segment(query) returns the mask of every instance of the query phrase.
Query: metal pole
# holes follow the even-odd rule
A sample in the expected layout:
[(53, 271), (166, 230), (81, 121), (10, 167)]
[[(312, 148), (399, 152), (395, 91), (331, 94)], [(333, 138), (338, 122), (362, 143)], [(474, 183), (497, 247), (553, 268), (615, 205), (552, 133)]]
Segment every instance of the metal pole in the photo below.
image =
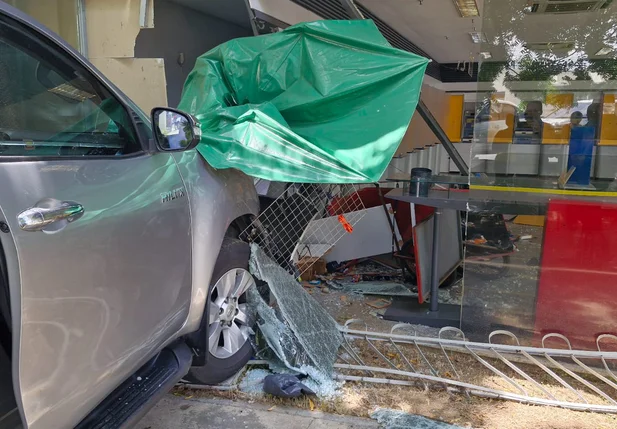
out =
[(353, 0), (338, 0), (341, 4), (347, 11), (352, 19), (361, 19), (359, 20), (365, 19), (365, 18), (359, 10), (355, 4)]
[(419, 101), (416, 110), (418, 112), (446, 150), (451, 159), (452, 159), (462, 175), (468, 175), (469, 173), (468, 167), (460, 154), (449, 139), (446, 134), (428, 108), (421, 99)]
[(79, 0), (77, 3), (77, 24), (79, 43), (79, 51), (84, 57), (88, 58), (88, 49), (86, 23), (85, 0)]
[(256, 25), (255, 20), (256, 19), (250, 4), (249, 0), (244, 0), (249, 19), (252, 31), (254, 35), (254, 36), (258, 36), (259, 32)]
[(435, 208), (433, 219), (433, 242), (432, 253), (431, 276), (431, 284), (430, 307), (430, 312), (437, 312), (439, 309), (438, 297), (439, 283), (438, 260), (439, 254), (439, 223), (441, 212), (441, 208)]

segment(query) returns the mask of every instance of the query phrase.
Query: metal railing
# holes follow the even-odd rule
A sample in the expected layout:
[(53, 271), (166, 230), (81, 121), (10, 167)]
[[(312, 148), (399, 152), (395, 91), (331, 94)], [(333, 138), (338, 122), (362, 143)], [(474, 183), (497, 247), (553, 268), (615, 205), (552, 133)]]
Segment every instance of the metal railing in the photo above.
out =
[[(365, 324), (359, 320), (350, 320), (340, 329), (344, 336), (343, 351), (335, 365), (337, 379), (372, 383), (428, 387), (432, 384), (450, 391), (490, 398), (510, 400), (530, 404), (553, 406), (582, 411), (617, 413), (617, 352), (605, 351), (605, 347), (610, 343), (617, 347), (617, 336), (610, 334), (599, 335), (596, 340), (597, 351), (574, 350), (566, 337), (560, 334), (547, 334), (542, 339), (542, 347), (521, 346), (518, 338), (512, 332), (501, 330), (490, 333), (488, 343), (468, 342), (460, 329), (451, 327), (440, 329), (438, 337), (432, 338), (408, 334), (412, 327), (406, 324), (395, 325), (389, 333), (373, 332), (366, 329), (352, 329), (353, 325)], [(544, 347), (549, 340), (560, 342), (565, 348), (550, 348)], [(504, 339), (513, 344), (498, 344), (494, 342), (498, 338)], [(457, 339), (445, 338), (453, 334)]]

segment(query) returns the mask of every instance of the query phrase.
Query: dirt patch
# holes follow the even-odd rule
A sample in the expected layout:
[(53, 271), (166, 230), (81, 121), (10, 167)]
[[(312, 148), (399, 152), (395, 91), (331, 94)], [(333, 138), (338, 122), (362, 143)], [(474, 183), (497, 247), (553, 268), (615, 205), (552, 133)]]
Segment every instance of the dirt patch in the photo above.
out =
[(526, 405), (524, 404), (456, 395), (441, 391), (430, 391), (426, 392), (422, 389), (393, 386), (378, 386), (359, 383), (347, 383), (344, 387), (342, 396), (332, 401), (311, 400), (307, 397), (295, 399), (284, 399), (267, 396), (256, 396), (238, 392), (217, 392), (188, 390), (180, 388), (175, 390), (174, 394), (188, 398), (197, 397), (222, 397), (228, 399), (262, 403), (271, 406), (291, 406), (307, 410), (316, 409), (324, 412), (361, 417), (369, 417), (369, 413), (378, 407), (388, 408), (416, 414), (466, 427), (493, 429), (612, 429), (617, 427), (617, 416), (573, 411), (556, 408)]

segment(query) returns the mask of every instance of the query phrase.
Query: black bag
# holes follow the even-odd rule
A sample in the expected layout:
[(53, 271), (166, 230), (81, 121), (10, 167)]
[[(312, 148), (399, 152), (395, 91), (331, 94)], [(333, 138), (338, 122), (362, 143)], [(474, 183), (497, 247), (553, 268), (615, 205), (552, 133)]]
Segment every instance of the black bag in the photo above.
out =
[(316, 395), (313, 391), (306, 386), (295, 376), (287, 374), (275, 374), (266, 376), (264, 380), (264, 389), (265, 393), (284, 398), (295, 398), (304, 395)]

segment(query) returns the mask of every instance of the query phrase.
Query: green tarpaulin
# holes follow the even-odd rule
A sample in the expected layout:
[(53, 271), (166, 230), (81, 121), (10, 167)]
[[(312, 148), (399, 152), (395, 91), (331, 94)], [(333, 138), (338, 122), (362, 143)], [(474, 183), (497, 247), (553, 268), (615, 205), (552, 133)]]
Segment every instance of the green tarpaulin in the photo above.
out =
[(278, 33), (229, 41), (199, 57), (193, 70), (185, 83), (179, 108), (195, 115), (201, 124), (203, 138), (197, 149), (214, 168), (235, 168), (255, 177), (274, 181), (316, 183), (361, 183), (378, 181), (402, 140), (418, 101), (428, 59), (391, 47), (371, 20), (321, 21), (296, 25)]

